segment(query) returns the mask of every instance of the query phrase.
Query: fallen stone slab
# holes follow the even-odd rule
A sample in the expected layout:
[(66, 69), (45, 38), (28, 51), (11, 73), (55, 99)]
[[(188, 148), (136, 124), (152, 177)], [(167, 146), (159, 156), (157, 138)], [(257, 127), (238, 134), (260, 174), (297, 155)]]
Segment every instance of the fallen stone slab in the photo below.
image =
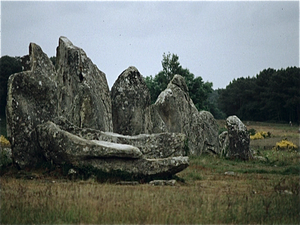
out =
[(131, 145), (95, 140), (90, 140), (77, 136), (59, 128), (59, 126), (52, 122), (47, 122), (37, 126), (37, 133), (38, 141), (41, 151), (47, 160), (53, 162), (58, 165), (70, 164), (76, 167), (90, 167), (93, 169), (102, 171), (106, 173), (110, 173), (119, 172), (128, 174), (132, 177), (155, 176), (169, 176), (177, 173), (186, 168), (189, 164), (188, 157), (179, 156), (175, 157), (148, 159), (143, 155), (139, 148)]
[(137, 181), (119, 181), (121, 182), (117, 182), (116, 185), (128, 185), (132, 186), (139, 185), (139, 182)]
[(94, 158), (81, 161), (81, 165), (85, 166), (94, 167), (93, 168), (104, 172), (113, 174), (124, 173), (132, 178), (156, 177), (166, 177), (164, 178), (170, 177), (188, 167), (189, 163), (189, 158), (180, 156), (178, 157), (173, 157), (158, 159), (147, 159), (143, 158), (139, 159), (126, 158), (128, 159), (114, 158)]
[(143, 134), (132, 136), (118, 134), (110, 132), (105, 132), (93, 129), (85, 128), (80, 128), (69, 121), (62, 117), (60, 117), (55, 120), (55, 123), (59, 125), (61, 129), (65, 130), (73, 134), (88, 140), (97, 140), (110, 142), (115, 143), (123, 144), (132, 145), (138, 148), (142, 153), (144, 157), (149, 158), (165, 158), (175, 156), (183, 156), (187, 155), (187, 139), (185, 134), (179, 133), (167, 133), (147, 134)]
[(173, 180), (154, 180), (149, 182), (150, 185), (155, 186), (175, 186), (176, 184), (176, 180), (172, 179)]
[(43, 124), (37, 126), (37, 130), (38, 142), (45, 156), (49, 161), (53, 159), (53, 162), (58, 164), (65, 163), (70, 163), (75, 165), (82, 160), (94, 158), (107, 158), (111, 157), (122, 158), (141, 158), (142, 154), (140, 150), (136, 147), (129, 145), (113, 143), (104, 141), (94, 140), (89, 140), (79, 137), (68, 132), (60, 129), (57, 125), (50, 121)]

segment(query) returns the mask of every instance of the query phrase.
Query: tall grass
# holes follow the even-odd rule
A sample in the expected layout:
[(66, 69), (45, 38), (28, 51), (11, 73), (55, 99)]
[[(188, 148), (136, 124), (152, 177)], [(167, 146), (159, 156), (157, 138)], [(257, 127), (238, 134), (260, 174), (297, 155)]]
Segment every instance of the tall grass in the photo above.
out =
[[(121, 186), (104, 184), (71, 182), (58, 183), (47, 183), (39, 181), (9, 180), (2, 180), (1, 223), (10, 223), (15, 224), (26, 223), (91, 223), (95, 224), (106, 223), (122, 224), (126, 223), (169, 224), (224, 223), (298, 223), (299, 219), (299, 199), (293, 195), (283, 195), (271, 190), (265, 189), (262, 184), (256, 185), (245, 185), (241, 182), (231, 182), (230, 179), (224, 182), (213, 182), (195, 183), (190, 186), (160, 187), (147, 185), (131, 186)], [(255, 188), (256, 193), (252, 192)]]
[[(229, 160), (208, 155), (203, 155), (199, 157), (190, 157), (190, 167), (177, 174), (179, 180), (175, 186), (152, 186), (148, 184), (142, 184), (134, 186), (124, 185), (118, 185), (110, 183), (99, 183), (94, 180), (68, 180), (40, 171), (18, 171), (14, 168), (0, 178), (1, 183), (0, 224), (40, 224), (44, 223), (51, 224), (132, 224), (243, 224), (299, 224), (300, 219), (299, 190), (299, 162), (300, 158), (299, 151), (280, 151), (270, 150), (260, 145), (255, 149), (258, 156), (263, 156), (266, 160), (262, 161), (256, 160), (245, 161), (237, 160)], [(280, 138), (283, 134), (276, 130), (276, 136)], [(287, 135), (294, 131), (287, 131)], [(265, 127), (259, 127), (267, 131)]]
[[(126, 223), (171, 224), (228, 223), (248, 224), (252, 223), (277, 224), (295, 224), (299, 222), (299, 187), (298, 162), (294, 160), (296, 153), (286, 152), (286, 156), (280, 159), (280, 154), (275, 151), (268, 150), (262, 153), (268, 155), (275, 152), (270, 158), (268, 162), (251, 161), (247, 162), (236, 160), (232, 161), (207, 155), (199, 157), (191, 157), (191, 166), (177, 175), (186, 182), (179, 182), (174, 186), (152, 186), (148, 184), (141, 184), (137, 186), (120, 186), (115, 184), (99, 183), (93, 180), (77, 180), (73, 181), (60, 179), (54, 179), (50, 177), (40, 177), (34, 180), (16, 179), (9, 176), (1, 176), (1, 224), (46, 223), (51, 224), (66, 223), (70, 224), (83, 223), (99, 224), (104, 223), (122, 224)], [(225, 175), (225, 171), (232, 171), (234, 175)], [(292, 167), (297, 171), (287, 171)]]

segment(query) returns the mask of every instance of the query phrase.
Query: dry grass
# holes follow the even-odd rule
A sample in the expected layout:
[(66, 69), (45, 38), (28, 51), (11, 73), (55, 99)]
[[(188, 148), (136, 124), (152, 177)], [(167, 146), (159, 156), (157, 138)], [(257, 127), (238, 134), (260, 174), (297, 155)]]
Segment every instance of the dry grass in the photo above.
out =
[[(26, 223), (90, 223), (94, 224), (107, 223), (132, 223), (161, 224), (169, 223), (173, 224), (218, 223), (297, 223), (299, 216), (298, 199), (294, 194), (290, 194), (291, 190), (287, 189), (287, 193), (277, 193), (274, 187), (279, 177), (273, 176), (270, 180), (270, 176), (236, 176), (212, 175), (209, 180), (197, 181), (187, 185), (178, 185), (173, 187), (161, 186), (151, 186), (147, 184), (136, 186), (121, 186), (110, 184), (103, 184), (87, 182), (63, 182), (47, 183), (37, 180), (33, 181), (10, 179), (2, 179), (2, 194), (1, 213), (2, 223), (11, 223), (15, 224)], [(291, 179), (290, 183), (296, 182)]]
[[(43, 175), (41, 171), (28, 171), (23, 173), (37, 174), (33, 180), (15, 178), (14, 171), (4, 174), (1, 178), (1, 224), (31, 224), (38, 223), (59, 224), (63, 223), (72, 224), (161, 224), (262, 224), (298, 224), (300, 220), (299, 195), (299, 152), (291, 151), (280, 151), (264, 150), (260, 146), (259, 150), (260, 154), (268, 159), (264, 162), (258, 161), (243, 161), (222, 159), (207, 155), (191, 158), (189, 167), (178, 174), (179, 180), (184, 179), (185, 183), (178, 181), (175, 186), (151, 186), (147, 184), (142, 184), (135, 186), (122, 186), (106, 183), (99, 183), (93, 180), (77, 180), (73, 181), (62, 179), (58, 179), (48, 175)], [(230, 171), (232, 175), (225, 175), (225, 171)], [(263, 130), (267, 128), (260, 126)]]

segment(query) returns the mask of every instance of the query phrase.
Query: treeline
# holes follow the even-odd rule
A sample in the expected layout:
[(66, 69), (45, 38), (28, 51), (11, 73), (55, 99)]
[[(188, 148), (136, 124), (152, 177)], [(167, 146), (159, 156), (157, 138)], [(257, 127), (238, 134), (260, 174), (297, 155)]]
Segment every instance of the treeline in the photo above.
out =
[(5, 111), (7, 92), (7, 82), (10, 75), (22, 71), (21, 58), (19, 57), (2, 56), (0, 59), (0, 115), (1, 117), (5, 116)]
[(237, 115), (241, 120), (262, 121), (287, 122), (291, 121), (299, 123), (300, 119), (300, 68), (294, 67), (287, 67), (289, 68), (277, 70), (270, 68), (262, 71), (254, 77), (241, 78), (235, 79), (224, 89), (219, 89), (218, 91), (219, 95), (218, 104), (221, 110), (227, 115)]

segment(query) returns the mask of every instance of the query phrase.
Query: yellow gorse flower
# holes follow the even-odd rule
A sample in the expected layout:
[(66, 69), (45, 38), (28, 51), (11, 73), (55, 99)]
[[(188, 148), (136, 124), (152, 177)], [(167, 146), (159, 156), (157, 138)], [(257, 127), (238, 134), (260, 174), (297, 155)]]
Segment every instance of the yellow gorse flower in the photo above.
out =
[(10, 146), (10, 142), (2, 135), (0, 137), (0, 145), (3, 147), (9, 147)]
[(289, 141), (285, 140), (283, 140), (281, 141), (276, 143), (276, 146), (272, 149), (278, 150), (283, 149), (294, 150), (298, 149), (298, 146)]
[(263, 139), (270, 136), (267, 132), (263, 131), (261, 131), (256, 133), (254, 134), (256, 135), (250, 135), (250, 139), (253, 140), (259, 139)]

